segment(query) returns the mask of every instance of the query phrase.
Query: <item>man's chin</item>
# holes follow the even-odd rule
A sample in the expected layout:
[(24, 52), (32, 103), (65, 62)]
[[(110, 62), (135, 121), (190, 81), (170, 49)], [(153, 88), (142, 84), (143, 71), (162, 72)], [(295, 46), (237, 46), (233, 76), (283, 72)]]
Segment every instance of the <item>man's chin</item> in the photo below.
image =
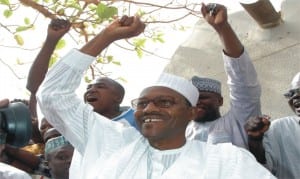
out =
[(205, 117), (200, 117), (202, 118), (198, 118), (193, 121), (197, 122), (202, 123), (214, 121), (216, 119)]

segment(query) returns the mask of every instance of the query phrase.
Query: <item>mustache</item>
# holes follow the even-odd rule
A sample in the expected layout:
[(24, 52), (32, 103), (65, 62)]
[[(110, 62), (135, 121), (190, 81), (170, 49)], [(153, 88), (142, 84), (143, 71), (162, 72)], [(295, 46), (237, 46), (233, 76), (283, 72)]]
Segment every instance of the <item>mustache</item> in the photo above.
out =
[(142, 117), (142, 119), (147, 118), (150, 116), (151, 117), (163, 117), (164, 115), (162, 113), (158, 112), (154, 111), (156, 112), (143, 112)]

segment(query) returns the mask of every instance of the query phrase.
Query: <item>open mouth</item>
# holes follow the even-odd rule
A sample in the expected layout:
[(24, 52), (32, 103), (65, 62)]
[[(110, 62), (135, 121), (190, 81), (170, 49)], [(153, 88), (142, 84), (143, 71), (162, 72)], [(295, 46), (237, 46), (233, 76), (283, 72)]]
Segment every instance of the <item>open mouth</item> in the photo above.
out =
[(295, 108), (299, 108), (300, 106), (300, 100), (297, 101), (293, 103), (295, 104), (293, 104)]
[(96, 97), (92, 96), (86, 96), (86, 101), (90, 103), (90, 102), (94, 102), (98, 100)]
[(146, 119), (142, 121), (145, 123), (149, 123), (156, 122), (160, 122), (164, 120), (161, 119)]

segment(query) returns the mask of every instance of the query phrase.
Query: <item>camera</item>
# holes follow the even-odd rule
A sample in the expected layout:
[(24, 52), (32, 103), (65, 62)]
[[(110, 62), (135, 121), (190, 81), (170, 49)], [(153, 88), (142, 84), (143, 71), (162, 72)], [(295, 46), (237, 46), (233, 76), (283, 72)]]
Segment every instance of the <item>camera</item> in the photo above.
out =
[(7, 144), (11, 145), (15, 147), (22, 147), (28, 144), (29, 140), (31, 139), (32, 131), (32, 125), (30, 113), (28, 107), (24, 103), (20, 102), (15, 102), (13, 103), (9, 103), (9, 105), (5, 108), (0, 108), (0, 144)]

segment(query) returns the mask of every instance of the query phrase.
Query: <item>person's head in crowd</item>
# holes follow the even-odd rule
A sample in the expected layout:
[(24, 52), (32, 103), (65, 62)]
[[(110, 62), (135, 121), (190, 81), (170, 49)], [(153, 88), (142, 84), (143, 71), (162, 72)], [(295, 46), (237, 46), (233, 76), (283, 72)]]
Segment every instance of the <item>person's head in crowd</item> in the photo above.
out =
[(181, 77), (165, 73), (163, 73), (155, 85), (146, 88), (141, 92), (139, 98), (132, 100), (132, 106), (135, 110), (135, 118), (138, 126), (141, 132), (149, 141), (151, 145), (159, 149), (167, 150), (168, 149), (177, 148), (185, 144), (185, 129), (189, 122), (195, 118), (196, 114), (195, 108), (199, 93), (197, 89), (193, 86), (191, 82)]
[(294, 111), (297, 116), (300, 116), (300, 72), (299, 72), (293, 77), (290, 88), (287, 93), (284, 94), (285, 96), (288, 100), (288, 102), (292, 110)]
[(98, 78), (93, 82), (87, 86), (87, 89), (84, 95), (84, 101), (89, 104), (93, 106), (95, 112), (96, 112), (105, 116), (109, 118), (113, 118), (117, 116), (121, 113), (120, 109), (120, 105), (124, 97), (125, 91), (122, 85), (116, 81), (110, 78), (106, 77), (102, 77)]
[(197, 88), (200, 94), (198, 99), (197, 106), (197, 118), (194, 120), (197, 122), (202, 122), (213, 121), (217, 119), (221, 116), (220, 112), (220, 108), (223, 104), (223, 98), (221, 92), (221, 83), (218, 81), (214, 79), (203, 77), (193, 76), (191, 80), (192, 80), (193, 85)]
[(71, 162), (73, 154), (74, 149), (72, 145), (62, 136), (60, 136), (53, 138), (49, 139), (46, 143), (45, 150), (45, 157), (48, 163), (49, 171), (50, 169), (51, 178), (56, 179), (68, 179), (69, 177), (69, 169)]
[(39, 128), (41, 136), (44, 140), (44, 142), (46, 142), (44, 138), (45, 134), (49, 129), (53, 128), (53, 126), (49, 123), (45, 117), (43, 117), (40, 121), (40, 126)]
[(46, 143), (49, 139), (54, 138), (60, 136), (62, 135), (56, 130), (56, 129), (52, 127), (53, 128), (50, 128), (44, 133), (43, 138), (44, 142)]

